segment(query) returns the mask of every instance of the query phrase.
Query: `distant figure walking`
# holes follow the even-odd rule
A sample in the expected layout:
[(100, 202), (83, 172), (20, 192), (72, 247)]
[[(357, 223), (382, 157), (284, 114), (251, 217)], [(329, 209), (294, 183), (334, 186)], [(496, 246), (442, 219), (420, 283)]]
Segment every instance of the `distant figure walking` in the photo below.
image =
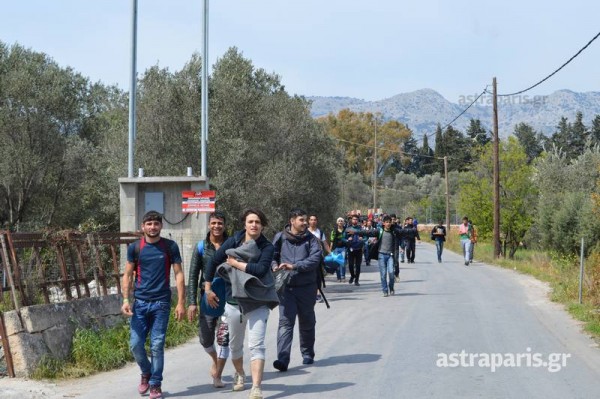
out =
[(472, 231), (472, 227), (469, 222), (468, 216), (462, 218), (462, 223), (459, 227), (459, 232), (458, 232), (463, 253), (465, 266), (467, 266), (471, 263), (470, 256), (471, 241)]
[(444, 226), (444, 222), (440, 220), (438, 224), (434, 226), (431, 232), (431, 239), (435, 241), (437, 253), (438, 262), (441, 263), (442, 261), (442, 255), (444, 244), (446, 237), (446, 227)]

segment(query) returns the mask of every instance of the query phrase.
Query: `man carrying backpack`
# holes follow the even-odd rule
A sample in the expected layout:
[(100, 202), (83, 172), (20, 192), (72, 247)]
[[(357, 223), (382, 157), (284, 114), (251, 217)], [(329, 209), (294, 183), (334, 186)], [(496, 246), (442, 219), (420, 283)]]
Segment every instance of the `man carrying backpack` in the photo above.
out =
[[(323, 257), (330, 253), (330, 248), (325, 233), (318, 228), (318, 218), (316, 214), (310, 214), (308, 217), (308, 231), (314, 235), (318, 240), (321, 247)], [(319, 288), (324, 287), (324, 277), (326, 273), (324, 269), (324, 265), (321, 265), (322, 269), (319, 275), (318, 289), (316, 296), (316, 301), (320, 303), (324, 302), (323, 296), (318, 292)]]
[[(185, 284), (178, 245), (173, 241), (160, 236), (162, 228), (162, 215), (155, 211), (149, 211), (143, 216), (141, 228), (144, 235), (142, 239), (128, 245), (127, 260), (122, 280), (123, 303), (121, 310), (124, 315), (130, 317), (130, 348), (137, 363), (141, 370), (141, 381), (138, 387), (138, 392), (143, 395), (150, 389), (150, 399), (162, 398), (161, 386), (163, 377), (165, 340), (170, 314), (171, 291), (170, 286), (170, 270), (173, 266), (176, 283), (178, 300), (174, 315), (178, 321), (185, 316)], [(135, 285), (134, 296), (135, 300), (132, 307), (129, 301), (129, 291), (132, 281)], [(150, 333), (150, 349), (152, 354), (150, 360), (145, 349), (145, 344), (148, 333)], [(136, 278), (133, 282), (133, 271), (136, 270)]]
[[(190, 322), (198, 316), (199, 339), (201, 344), (212, 360), (211, 373), (214, 388), (223, 388), (222, 373), (229, 354), (227, 324), (219, 318), (203, 314), (199, 306), (199, 302), (204, 294), (204, 267), (211, 262), (214, 255), (224, 241), (228, 238), (225, 227), (225, 215), (217, 211), (209, 215), (209, 230), (205, 239), (200, 241), (193, 252), (190, 264), (187, 293), (188, 292), (187, 300), (188, 304), (187, 315)], [(217, 334), (217, 345), (215, 348), (215, 338)], [(200, 287), (200, 296), (197, 294)]]
[(281, 372), (287, 371), (290, 360), (293, 335), (296, 317), (298, 317), (300, 341), (300, 349), (303, 359), (303, 365), (313, 364), (315, 354), (314, 350), (316, 318), (314, 308), (316, 301), (315, 295), (318, 275), (317, 270), (320, 266), (322, 253), (317, 239), (307, 229), (307, 214), (304, 210), (296, 208), (291, 210), (289, 214), (289, 223), (282, 232), (276, 234), (273, 243), (275, 248), (272, 266), (272, 270), (291, 269), (291, 278), (279, 294), (279, 322), (277, 340), (277, 358), (272, 365)]

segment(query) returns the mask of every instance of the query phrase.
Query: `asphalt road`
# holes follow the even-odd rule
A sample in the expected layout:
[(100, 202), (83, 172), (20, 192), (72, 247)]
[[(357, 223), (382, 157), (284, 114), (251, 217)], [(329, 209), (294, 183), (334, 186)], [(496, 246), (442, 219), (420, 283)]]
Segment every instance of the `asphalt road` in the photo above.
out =
[[(303, 367), (296, 337), (289, 371), (281, 374), (272, 367), (276, 348), (277, 309), (270, 314), (267, 337), (267, 358), (263, 386), (265, 398), (446, 398), (600, 398), (600, 351), (595, 343), (581, 331), (581, 326), (570, 318), (560, 305), (548, 302), (548, 287), (532, 278), (512, 271), (477, 263), (465, 268), (459, 255), (445, 251), (443, 264), (437, 263), (432, 244), (417, 244), (416, 264), (401, 264), (401, 280), (393, 297), (382, 297), (377, 266), (363, 267), (360, 287), (336, 282), (334, 276), (329, 276), (326, 292), (332, 308), (327, 310), (324, 304), (317, 304), (317, 336), (315, 364)], [(0, 379), (0, 399), (112, 398), (136, 398), (139, 373), (137, 366), (131, 364), (122, 369), (74, 381), (53, 383)], [(246, 398), (249, 392), (231, 392), (231, 385), (218, 391), (210, 385), (208, 358), (197, 341), (167, 351), (163, 387), (164, 397), (195, 398)], [(225, 381), (230, 383), (233, 366), (227, 364)]]

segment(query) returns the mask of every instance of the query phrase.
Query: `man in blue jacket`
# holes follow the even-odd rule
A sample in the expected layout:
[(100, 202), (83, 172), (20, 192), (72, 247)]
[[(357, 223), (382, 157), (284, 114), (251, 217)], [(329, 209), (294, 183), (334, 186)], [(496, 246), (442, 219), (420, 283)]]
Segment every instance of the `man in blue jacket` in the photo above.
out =
[(298, 317), (300, 341), (300, 349), (303, 359), (303, 364), (312, 364), (314, 360), (315, 327), (316, 319), (314, 308), (316, 301), (315, 293), (317, 289), (318, 275), (322, 253), (318, 240), (308, 229), (307, 214), (304, 210), (296, 208), (290, 211), (289, 218), (289, 223), (282, 232), (275, 235), (273, 244), (275, 248), (272, 266), (273, 270), (287, 269), (291, 271), (291, 277), (289, 281), (279, 294), (279, 321), (277, 341), (277, 360), (274, 361), (273, 366), (280, 371), (287, 371), (290, 360), (293, 333), (296, 317)]

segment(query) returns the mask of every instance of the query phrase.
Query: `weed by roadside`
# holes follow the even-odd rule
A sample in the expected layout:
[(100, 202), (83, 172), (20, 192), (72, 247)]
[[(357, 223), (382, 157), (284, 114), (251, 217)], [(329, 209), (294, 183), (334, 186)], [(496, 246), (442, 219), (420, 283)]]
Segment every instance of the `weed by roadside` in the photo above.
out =
[[(78, 329), (74, 336), (70, 359), (62, 360), (47, 357), (42, 360), (32, 375), (33, 379), (63, 379), (83, 377), (99, 372), (115, 369), (122, 367), (128, 362), (133, 361), (133, 357), (129, 349), (129, 318), (121, 324), (109, 329)], [(166, 348), (177, 346), (188, 341), (197, 334), (197, 324), (188, 322), (186, 318), (179, 322), (172, 316), (169, 323), (165, 344)], [(175, 300), (172, 304), (172, 315), (176, 302)], [(145, 347), (149, 350), (148, 340)]]

